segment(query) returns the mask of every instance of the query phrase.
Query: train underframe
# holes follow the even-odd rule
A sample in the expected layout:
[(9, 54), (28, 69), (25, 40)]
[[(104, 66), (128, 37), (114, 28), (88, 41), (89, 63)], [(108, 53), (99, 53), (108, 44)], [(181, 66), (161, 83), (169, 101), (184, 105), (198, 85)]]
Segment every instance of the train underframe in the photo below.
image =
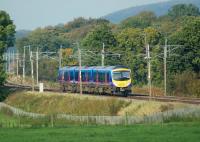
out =
[[(125, 97), (129, 95), (130, 93), (131, 95), (131, 87), (125, 87), (123, 88), (112, 86), (108, 84), (97, 84), (99, 85), (95, 84), (91, 83), (91, 84), (86, 83), (82, 83), (82, 92), (85, 93), (93, 94), (106, 95), (106, 94), (110, 95), (114, 95), (125, 96)], [(61, 88), (59, 89), (63, 92), (67, 92), (76, 93), (80, 92), (80, 84), (78, 83), (60, 83)]]

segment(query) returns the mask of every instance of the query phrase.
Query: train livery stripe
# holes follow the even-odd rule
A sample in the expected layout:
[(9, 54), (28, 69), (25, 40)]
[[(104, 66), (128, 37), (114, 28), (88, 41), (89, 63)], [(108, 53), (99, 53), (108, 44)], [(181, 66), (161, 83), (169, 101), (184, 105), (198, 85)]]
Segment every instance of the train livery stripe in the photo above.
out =
[(119, 71), (130, 71), (130, 69), (123, 68), (120, 68), (112, 70), (112, 72)]
[(113, 84), (117, 87), (122, 87), (120, 88), (128, 87), (131, 83), (131, 79), (124, 81), (120, 81), (112, 80)]

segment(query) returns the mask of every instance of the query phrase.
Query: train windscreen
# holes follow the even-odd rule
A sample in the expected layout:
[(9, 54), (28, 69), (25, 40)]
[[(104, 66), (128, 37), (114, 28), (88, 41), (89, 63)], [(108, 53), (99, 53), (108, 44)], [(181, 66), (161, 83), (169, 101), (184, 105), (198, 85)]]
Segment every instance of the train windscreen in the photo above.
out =
[(123, 81), (131, 79), (130, 78), (130, 71), (114, 71), (112, 77), (113, 75), (113, 79), (119, 81)]

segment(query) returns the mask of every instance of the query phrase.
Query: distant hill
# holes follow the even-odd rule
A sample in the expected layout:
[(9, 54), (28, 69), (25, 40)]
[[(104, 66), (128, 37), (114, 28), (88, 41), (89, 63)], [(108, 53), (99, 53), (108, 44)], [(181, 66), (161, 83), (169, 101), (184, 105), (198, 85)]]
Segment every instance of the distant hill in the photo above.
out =
[(133, 7), (118, 11), (107, 15), (102, 18), (104, 18), (114, 23), (118, 23), (123, 20), (131, 16), (133, 16), (141, 12), (142, 11), (152, 11), (158, 16), (160, 16), (166, 14), (171, 7), (177, 4), (183, 4), (181, 3), (187, 4), (191, 3), (195, 5), (200, 8), (200, 0), (169, 0), (171, 1), (158, 3), (152, 4), (151, 4), (140, 6)]
[(16, 39), (19, 39), (27, 36), (31, 31), (27, 30), (19, 30), (15, 32), (17, 33), (15, 35)]

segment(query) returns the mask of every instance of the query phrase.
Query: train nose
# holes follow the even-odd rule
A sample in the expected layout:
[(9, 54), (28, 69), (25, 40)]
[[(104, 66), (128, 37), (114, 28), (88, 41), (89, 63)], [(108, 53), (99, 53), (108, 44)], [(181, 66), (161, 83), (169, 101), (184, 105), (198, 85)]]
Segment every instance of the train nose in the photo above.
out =
[(117, 87), (123, 88), (127, 87), (131, 84), (131, 80), (123, 81), (117, 81), (113, 80), (113, 84)]

